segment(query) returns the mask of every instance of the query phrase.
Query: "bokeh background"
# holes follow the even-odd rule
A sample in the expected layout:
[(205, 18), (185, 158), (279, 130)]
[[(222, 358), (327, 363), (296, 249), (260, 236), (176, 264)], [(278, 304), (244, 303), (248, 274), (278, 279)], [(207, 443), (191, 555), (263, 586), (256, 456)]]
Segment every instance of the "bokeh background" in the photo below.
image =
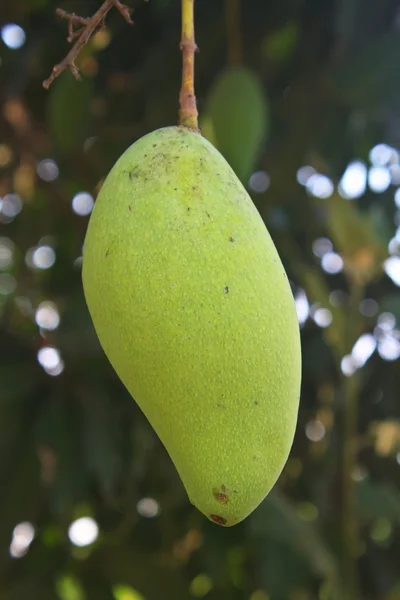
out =
[(129, 27), (115, 9), (109, 16), (106, 28), (96, 34), (78, 59), (84, 82), (78, 84), (67, 71), (46, 92), (41, 83), (67, 52), (67, 23), (54, 15), (56, 6), (89, 17), (101, 4), (96, 0), (16, 0), (0, 3), (0, 600), (184, 600), (196, 597), (211, 600), (398, 600), (400, 596), (400, 77), (400, 3), (396, 0), (196, 0), (197, 43), (196, 84), (203, 131), (223, 152), (248, 189), (277, 246), (291, 281), (302, 335), (303, 381), (298, 426), (291, 456), (274, 490), (248, 520), (229, 530), (210, 523), (191, 506), (170, 459), (151, 428), (110, 367), (95, 336), (83, 297), (81, 281), (82, 246), (89, 216), (101, 182), (119, 155), (140, 136), (157, 128), (176, 123), (180, 82), (180, 4), (178, 0), (132, 0), (134, 27)]

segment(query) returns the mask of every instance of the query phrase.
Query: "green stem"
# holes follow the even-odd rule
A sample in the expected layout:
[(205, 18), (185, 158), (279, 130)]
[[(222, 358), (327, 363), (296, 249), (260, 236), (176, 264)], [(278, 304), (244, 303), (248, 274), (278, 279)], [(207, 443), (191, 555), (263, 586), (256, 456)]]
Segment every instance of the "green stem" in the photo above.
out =
[[(358, 404), (360, 389), (360, 376), (357, 372), (350, 377), (344, 379), (343, 384), (344, 399), (342, 485), (342, 530), (343, 560), (343, 575), (348, 593), (349, 599), (353, 600), (359, 597), (358, 556), (360, 545), (356, 499), (356, 482), (353, 477), (354, 472), (357, 465), (357, 440)], [(356, 283), (350, 282), (351, 309), (348, 315), (348, 338), (347, 347), (352, 347), (359, 336), (361, 330), (359, 306), (363, 296), (363, 287)]]
[(198, 114), (194, 86), (194, 70), (195, 54), (197, 47), (195, 42), (194, 25), (194, 0), (182, 0), (182, 30), (181, 47), (183, 59), (182, 78), (182, 84), (180, 96), (180, 105), (179, 124), (192, 130), (198, 132)]

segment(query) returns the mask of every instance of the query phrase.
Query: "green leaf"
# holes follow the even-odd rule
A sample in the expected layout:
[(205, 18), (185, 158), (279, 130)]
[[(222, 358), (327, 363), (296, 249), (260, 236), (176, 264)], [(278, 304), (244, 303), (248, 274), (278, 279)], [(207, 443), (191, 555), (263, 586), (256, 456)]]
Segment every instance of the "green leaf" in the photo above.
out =
[(334, 243), (335, 249), (342, 255), (345, 270), (361, 283), (366, 283), (374, 279), (382, 270), (382, 263), (387, 257), (387, 246), (383, 244), (374, 224), (371, 220), (371, 216), (362, 214), (358, 209), (356, 203), (342, 198), (338, 194), (334, 194), (329, 200), (324, 201), (327, 212), (326, 226)]
[(265, 57), (271, 60), (278, 61), (283, 61), (291, 56), (295, 48), (299, 38), (299, 29), (296, 22), (290, 21), (285, 26), (268, 36), (263, 43), (262, 48), (262, 52)]
[(116, 600), (144, 600), (144, 597), (138, 592), (134, 589), (129, 586), (123, 585), (117, 585), (113, 587), (113, 593)]
[(320, 575), (330, 578), (337, 577), (337, 566), (334, 558), (315, 526), (308, 522), (303, 521), (299, 516), (294, 506), (278, 491), (274, 490), (254, 513), (250, 518), (250, 526), (251, 532), (255, 538), (262, 536), (275, 539), (291, 548), (297, 553), (303, 556), (308, 563), (311, 570)]
[(268, 125), (268, 103), (264, 91), (258, 78), (248, 69), (235, 67), (227, 70), (219, 76), (207, 100), (203, 118), (201, 124), (204, 128), (203, 133), (220, 151), (243, 182), (247, 180), (254, 169), (262, 144), (266, 140)]
[(56, 583), (57, 594), (61, 600), (84, 600), (85, 596), (82, 587), (79, 582), (75, 577), (68, 575), (64, 575), (59, 577)]
[(47, 117), (48, 125), (51, 137), (58, 151), (67, 154), (81, 146), (87, 135), (90, 116), (90, 104), (93, 94), (93, 86), (92, 81), (88, 78), (84, 78), (81, 82), (77, 82), (70, 72), (66, 72), (56, 79), (50, 90), (50, 96), (47, 108)]

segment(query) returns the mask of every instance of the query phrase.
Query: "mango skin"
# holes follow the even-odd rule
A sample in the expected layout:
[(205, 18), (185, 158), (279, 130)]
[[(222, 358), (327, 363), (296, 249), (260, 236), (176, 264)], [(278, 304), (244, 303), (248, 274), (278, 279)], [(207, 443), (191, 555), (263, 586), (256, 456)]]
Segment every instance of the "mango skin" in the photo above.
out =
[(292, 444), (297, 419), (301, 372), (300, 336), (294, 301), (284, 269), (264, 223), (246, 191), (222, 155), (200, 135), (178, 127), (169, 127), (150, 133), (133, 144), (119, 159), (104, 182), (90, 219), (84, 247), (83, 282), (87, 304), (102, 347), (116, 372), (155, 429), (176, 467), (192, 503), (211, 520), (220, 525), (232, 526), (246, 518), (261, 502), (275, 483), (285, 464)]

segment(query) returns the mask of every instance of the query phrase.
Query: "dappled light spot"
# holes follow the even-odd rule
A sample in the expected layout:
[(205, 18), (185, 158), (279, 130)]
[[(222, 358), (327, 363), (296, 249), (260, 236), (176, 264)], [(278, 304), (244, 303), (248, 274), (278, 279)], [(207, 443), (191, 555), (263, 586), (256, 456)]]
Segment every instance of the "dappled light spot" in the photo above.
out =
[(262, 193), (266, 192), (270, 185), (270, 178), (268, 174), (264, 171), (259, 171), (252, 174), (249, 180), (249, 186), (251, 190), (257, 193)]
[(90, 214), (93, 208), (94, 204), (94, 199), (89, 193), (85, 192), (80, 192), (73, 197), (72, 204), (72, 208), (75, 213), (81, 216), (85, 216)]
[(386, 273), (395, 284), (400, 287), (400, 257), (394, 256), (387, 259), (384, 263), (384, 268)]
[(400, 185), (400, 165), (398, 164), (390, 164), (388, 168), (390, 173), (391, 183), (393, 185)]
[(353, 355), (347, 355), (342, 358), (341, 363), (341, 369), (343, 374), (348, 377), (352, 376), (356, 371), (357, 367), (352, 356)]
[(312, 245), (312, 249), (315, 256), (321, 258), (326, 254), (333, 251), (333, 246), (332, 242), (326, 237), (322, 237), (315, 240), (314, 241)]
[(305, 432), (308, 439), (314, 442), (319, 442), (325, 437), (326, 431), (325, 427), (321, 421), (317, 420), (311, 420), (306, 424), (305, 428)]
[(39, 349), (37, 357), (39, 364), (43, 367), (47, 374), (54, 376), (58, 376), (62, 372), (64, 368), (64, 364), (61, 358), (59, 350), (53, 347), (46, 346)]
[(18, 25), (13, 23), (5, 24), (1, 29), (1, 37), (5, 45), (9, 48), (14, 50), (18, 49), (24, 45), (26, 38), (24, 30)]
[(388, 331), (392, 331), (394, 328), (396, 324), (396, 319), (394, 315), (389, 312), (385, 312), (380, 314), (377, 320), (377, 326), (382, 330), (387, 332)]
[(299, 184), (306, 187), (309, 180), (312, 176), (316, 174), (316, 173), (315, 169), (311, 166), (305, 165), (307, 166), (303, 166), (298, 169), (296, 174), (296, 178)]
[(322, 199), (326, 199), (333, 195), (334, 187), (333, 183), (327, 176), (319, 174), (313, 174), (308, 180), (306, 186), (308, 193), (315, 197)]
[(364, 162), (360, 161), (352, 161), (347, 167), (340, 181), (338, 188), (339, 194), (345, 199), (355, 199), (360, 197), (365, 193), (367, 181), (367, 168)]
[(362, 466), (359, 465), (355, 467), (354, 468), (351, 474), (351, 479), (352, 477), (353, 481), (360, 482), (364, 480), (368, 475), (368, 471)]
[(55, 330), (59, 326), (60, 320), (60, 316), (56, 305), (53, 302), (45, 301), (41, 302), (36, 312), (35, 319), (37, 325), (43, 329), (50, 330)]
[(7, 194), (0, 202), (0, 211), (6, 218), (12, 219), (18, 215), (21, 212), (23, 205), (21, 197), (17, 194)]
[(295, 295), (295, 303), (298, 321), (300, 325), (304, 324), (308, 318), (310, 313), (310, 309), (309, 304), (306, 293), (303, 289), (299, 289)]
[(371, 190), (376, 193), (381, 193), (387, 190), (391, 182), (390, 171), (385, 167), (372, 167), (368, 173), (368, 184)]
[(375, 337), (371, 334), (362, 334), (354, 345), (352, 351), (351, 355), (353, 360), (354, 365), (358, 368), (362, 368), (375, 351), (377, 344)]
[(14, 529), (12, 534), (12, 538), (9, 550), (10, 554), (13, 558), (20, 558), (24, 556), (27, 552), (35, 536), (35, 529), (33, 525), (29, 522), (20, 522)]
[(387, 165), (393, 160), (396, 160), (398, 157), (396, 150), (392, 147), (383, 143), (381, 143), (374, 146), (371, 150), (369, 154), (369, 159), (371, 163), (374, 167), (379, 167)]
[(321, 262), (321, 265), (324, 271), (330, 274), (337, 274), (343, 270), (343, 261), (342, 257), (338, 254), (333, 252), (329, 252), (324, 255)]
[(386, 361), (392, 361), (397, 360), (400, 356), (400, 340), (393, 336), (388, 336), (378, 341), (378, 352), (381, 358)]
[(160, 513), (160, 509), (159, 505), (155, 499), (151, 498), (142, 498), (137, 504), (137, 510), (139, 514), (143, 517), (148, 518), (154, 518)]
[(29, 249), (25, 257), (25, 261), (28, 267), (33, 268), (42, 269), (44, 270), (50, 268), (54, 265), (56, 258), (55, 252), (52, 247), (43, 245), (38, 247)]
[(314, 321), (319, 327), (324, 328), (328, 327), (332, 322), (333, 316), (332, 317), (332, 313), (329, 309), (323, 308), (317, 308), (313, 314), (313, 319)]
[(90, 517), (83, 517), (74, 521), (70, 526), (68, 530), (68, 536), (71, 542), (76, 546), (80, 547), (84, 547), (90, 545), (94, 543), (98, 537), (99, 531), (98, 525), (94, 519)]
[(45, 181), (49, 182), (53, 181), (58, 178), (59, 174), (59, 168), (56, 162), (52, 159), (42, 159), (37, 165), (37, 173), (40, 178)]

